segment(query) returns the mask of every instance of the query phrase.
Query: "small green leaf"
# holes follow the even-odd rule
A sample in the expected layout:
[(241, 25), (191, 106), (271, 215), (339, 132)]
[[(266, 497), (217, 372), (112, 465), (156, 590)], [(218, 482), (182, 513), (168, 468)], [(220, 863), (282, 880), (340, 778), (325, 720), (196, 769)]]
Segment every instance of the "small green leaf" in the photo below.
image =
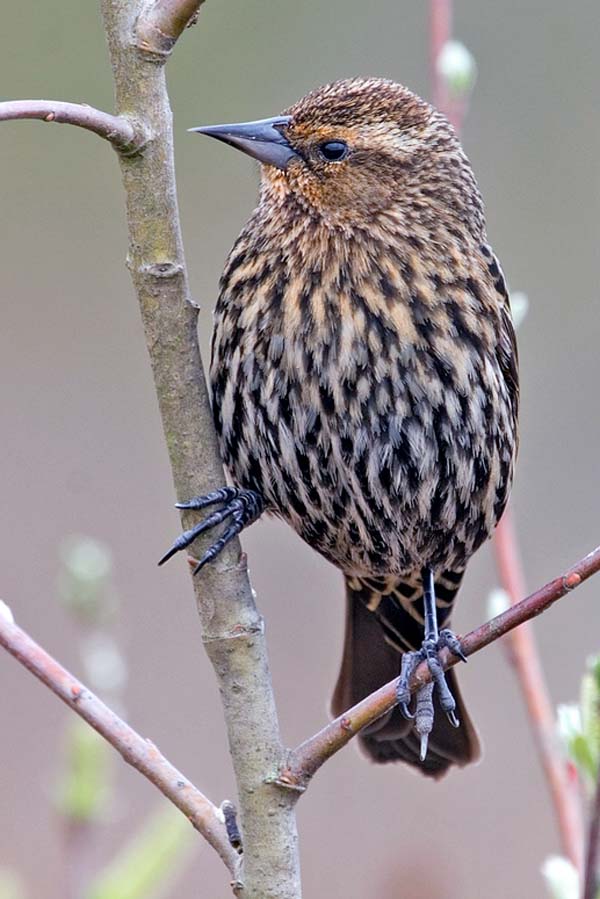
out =
[(600, 658), (596, 656), (590, 658), (587, 663), (586, 671), (582, 679), (580, 695), (580, 701), (582, 725), (582, 733), (587, 745), (588, 754), (591, 761), (591, 766), (588, 770), (593, 782), (595, 782), (599, 762), (600, 746)]
[(58, 810), (67, 818), (78, 821), (91, 821), (100, 819), (105, 812), (110, 798), (113, 757), (112, 750), (103, 738), (84, 722), (74, 717), (68, 724), (65, 732), (66, 742), (63, 759), (63, 770), (57, 790), (55, 799)]
[(21, 879), (14, 871), (7, 869), (0, 869), (0, 899), (24, 899), (25, 895), (25, 890)]
[(160, 806), (143, 828), (98, 877), (86, 894), (84, 899), (159, 899), (169, 888), (175, 875), (181, 870), (190, 856), (192, 847), (195, 843), (195, 832), (185, 816), (169, 804)]

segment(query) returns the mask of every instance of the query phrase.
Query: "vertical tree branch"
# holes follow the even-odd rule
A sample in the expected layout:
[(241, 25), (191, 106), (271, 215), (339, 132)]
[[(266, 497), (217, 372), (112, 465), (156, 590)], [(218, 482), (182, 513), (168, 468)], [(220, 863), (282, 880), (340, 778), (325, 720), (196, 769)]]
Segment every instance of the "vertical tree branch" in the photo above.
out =
[[(126, 195), (129, 236), (128, 262), (141, 311), (178, 500), (205, 493), (224, 482), (197, 341), (197, 312), (190, 299), (176, 199), (171, 117), (164, 72), (152, 47), (145, 49), (136, 38), (135, 27), (138, 4), (125, 0), (101, 0), (115, 82), (117, 113), (143, 121), (150, 138), (141, 154), (119, 157)], [(194, 582), (206, 649), (218, 678), (239, 794), (240, 820), (245, 850), (244, 877), (246, 899), (299, 899), (300, 881), (294, 806), (296, 797), (281, 794), (274, 785), (265, 782), (266, 776), (277, 771), (283, 752), (268, 663), (262, 619), (256, 609), (240, 544), (236, 540)]]
[[(579, 798), (576, 783), (572, 782), (558, 742), (554, 712), (545, 680), (539, 654), (531, 625), (527, 623), (507, 635), (508, 656), (515, 670), (525, 703), (534, 738), (551, 795), (564, 853), (578, 870), (582, 871), (582, 861), (584, 834)], [(511, 511), (508, 507), (497, 528), (493, 544), (501, 585), (510, 598), (511, 605), (515, 605), (525, 593), (526, 586)]]

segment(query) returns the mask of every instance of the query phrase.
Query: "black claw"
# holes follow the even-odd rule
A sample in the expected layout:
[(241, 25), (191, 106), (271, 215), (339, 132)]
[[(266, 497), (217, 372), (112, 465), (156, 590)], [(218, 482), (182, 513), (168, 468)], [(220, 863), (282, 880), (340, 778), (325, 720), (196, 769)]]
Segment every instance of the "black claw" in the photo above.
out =
[(164, 554), (158, 562), (158, 566), (162, 566), (166, 562), (178, 551), (178, 547), (174, 545)]
[(438, 648), (447, 647), (451, 652), (465, 663), (468, 661), (462, 649), (462, 646), (460, 641), (453, 632), (448, 629), (443, 629), (440, 633), (438, 643)]
[(224, 522), (231, 519), (224, 531), (206, 551), (194, 569), (193, 574), (197, 574), (204, 566), (215, 558), (231, 540), (235, 537), (248, 525), (258, 518), (263, 511), (264, 505), (262, 497), (254, 491), (230, 487), (223, 487), (204, 496), (194, 498), (186, 502), (177, 503), (176, 507), (182, 509), (199, 510), (215, 504), (223, 504), (223, 508), (214, 511), (208, 517), (180, 535), (158, 564), (162, 565), (178, 551), (187, 548), (199, 535)]
[(170, 559), (175, 553), (185, 548), (191, 544), (195, 538), (197, 534), (196, 528), (192, 528), (182, 533), (176, 540), (171, 547), (159, 561), (158, 564), (160, 566)]

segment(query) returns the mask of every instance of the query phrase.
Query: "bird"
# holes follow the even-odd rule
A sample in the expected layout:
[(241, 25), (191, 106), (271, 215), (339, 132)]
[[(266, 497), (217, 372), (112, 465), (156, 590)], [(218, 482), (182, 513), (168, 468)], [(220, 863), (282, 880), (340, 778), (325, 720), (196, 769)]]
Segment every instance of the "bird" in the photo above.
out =
[[(278, 516), (344, 575), (347, 600), (344, 650), (331, 710), (337, 716), (388, 681), (397, 678), (397, 706), (359, 735), (362, 750), (375, 762), (403, 761), (432, 779), (480, 758), (479, 738), (458, 688), (454, 668), (444, 673), (438, 655), (444, 646), (464, 660), (459, 638), (449, 629), (451, 612), (470, 556), (491, 536), (509, 498), (518, 444), (518, 356), (505, 277), (487, 238), (483, 203), (472, 169), (452, 126), (441, 113), (400, 83), (369, 76), (342, 80), (317, 88), (275, 118), (191, 129), (242, 151), (260, 163), (260, 199), (230, 253), (221, 278), (214, 319), (210, 371), (214, 422), (231, 483), (177, 507), (207, 511), (206, 517), (176, 540), (159, 565), (208, 530), (217, 535), (195, 568), (198, 573), (235, 536), (264, 513)], [(432, 681), (411, 698), (408, 682), (422, 660), (430, 666)]]

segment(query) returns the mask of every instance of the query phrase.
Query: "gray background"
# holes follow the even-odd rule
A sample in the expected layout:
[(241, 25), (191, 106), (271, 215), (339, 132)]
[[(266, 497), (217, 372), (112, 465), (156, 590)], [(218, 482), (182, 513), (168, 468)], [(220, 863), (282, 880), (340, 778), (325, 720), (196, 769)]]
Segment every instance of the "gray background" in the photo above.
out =
[[(67, 665), (78, 666), (71, 624), (55, 602), (58, 547), (65, 533), (90, 533), (115, 549), (117, 585), (124, 607), (121, 635), (132, 671), (126, 701), (131, 722), (216, 800), (232, 794), (232, 777), (213, 675), (204, 654), (184, 561), (158, 572), (154, 563), (179, 529), (168, 468), (136, 305), (124, 264), (126, 241), (122, 193), (113, 152), (94, 136), (69, 128), (16, 122), (2, 125), (0, 148), (1, 367), (2, 421), (0, 594), (26, 628)], [(513, 288), (528, 292), (532, 308), (520, 334), (523, 385), (522, 447), (513, 502), (530, 586), (541, 584), (598, 542), (598, 303), (599, 13), (593, 0), (578, 3), (457, 0), (455, 31), (479, 60), (479, 79), (463, 140), (486, 198), (490, 236)], [(350, 747), (327, 765), (298, 807), (306, 898), (341, 894), (347, 899), (458, 899), (543, 896), (539, 865), (558, 845), (549, 802), (512, 672), (497, 644), (459, 673), (485, 745), (484, 761), (434, 786), (401, 767), (373, 768)], [(385, 0), (288, 3), (269, 0), (214, 1), (203, 6), (198, 27), (186, 34), (168, 67), (174, 112), (181, 212), (193, 290), (202, 306), (201, 341), (205, 348), (221, 265), (257, 194), (254, 164), (235, 152), (184, 133), (193, 124), (259, 118), (276, 113), (318, 83), (353, 74), (381, 74), (428, 95), (426, 3)], [(340, 576), (281, 524), (261, 521), (243, 539), (268, 631), (273, 673), (285, 738), (293, 745), (323, 723), (340, 653), (343, 610)], [(7, 656), (0, 656), (0, 862), (25, 872), (31, 896), (59, 899), (61, 837), (47, 802), (66, 710)], [(5, 4), (0, 33), (0, 85), (4, 97), (49, 97), (85, 101), (110, 110), (113, 92), (96, 4), (65, 0), (57, 4)], [(554, 702), (574, 698), (586, 655), (599, 648), (598, 581), (585, 586), (534, 624)], [(101, 836), (100, 855), (107, 858), (156, 801), (153, 790), (138, 775), (120, 766), (119, 808)], [(488, 547), (472, 562), (454, 623), (461, 632), (482, 621), (495, 575)], [(220, 861), (200, 842), (191, 869), (171, 895), (221, 898), (229, 895)]]

